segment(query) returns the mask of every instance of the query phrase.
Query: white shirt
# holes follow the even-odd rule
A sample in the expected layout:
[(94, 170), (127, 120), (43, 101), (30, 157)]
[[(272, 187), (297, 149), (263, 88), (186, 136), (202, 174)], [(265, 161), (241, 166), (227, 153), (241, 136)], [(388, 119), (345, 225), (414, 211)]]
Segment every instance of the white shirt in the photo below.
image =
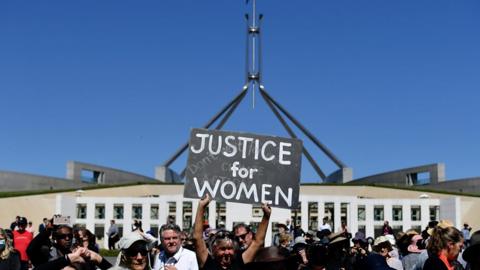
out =
[[(179, 270), (198, 270), (198, 265), (195, 252), (186, 249), (182, 247), (172, 256), (176, 260), (175, 267)], [(163, 270), (165, 264), (169, 259), (166, 255), (164, 251), (163, 251), (155, 257), (154, 270)]]
[(327, 223), (320, 225), (318, 231), (321, 231), (327, 229), (331, 232), (332, 232), (332, 229), (329, 223), (327, 221)]

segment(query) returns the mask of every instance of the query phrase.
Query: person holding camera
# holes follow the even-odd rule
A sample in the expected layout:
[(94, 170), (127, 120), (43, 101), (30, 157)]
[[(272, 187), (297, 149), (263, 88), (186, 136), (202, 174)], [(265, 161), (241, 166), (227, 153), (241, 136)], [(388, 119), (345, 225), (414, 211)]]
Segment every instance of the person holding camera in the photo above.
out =
[(74, 237), (72, 228), (66, 224), (54, 224), (54, 218), (48, 223), (44, 232), (38, 234), (30, 243), (27, 249), (27, 253), (36, 270), (50, 269), (51, 270), (60, 269), (73, 264), (88, 264), (92, 263), (102, 269), (107, 269), (112, 266), (108, 261), (95, 252), (83, 247), (79, 247), (73, 250), (72, 249), (73, 239)]

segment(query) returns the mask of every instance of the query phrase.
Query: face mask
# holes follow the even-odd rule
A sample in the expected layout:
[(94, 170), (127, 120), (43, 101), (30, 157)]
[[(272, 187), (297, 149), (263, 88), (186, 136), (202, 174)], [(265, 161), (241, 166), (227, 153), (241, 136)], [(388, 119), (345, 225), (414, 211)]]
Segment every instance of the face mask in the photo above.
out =
[(2, 252), (5, 248), (5, 241), (6, 240), (2, 239), (0, 241), (0, 250), (2, 250)]

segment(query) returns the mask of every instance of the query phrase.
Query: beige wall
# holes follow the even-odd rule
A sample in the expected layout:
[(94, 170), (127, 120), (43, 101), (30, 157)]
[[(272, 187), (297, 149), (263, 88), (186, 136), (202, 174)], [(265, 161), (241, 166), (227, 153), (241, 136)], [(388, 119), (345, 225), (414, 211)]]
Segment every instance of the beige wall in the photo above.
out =
[[(179, 194), (183, 194), (183, 185), (138, 185), (133, 186), (87, 190), (80, 194), (75, 192), (55, 193), (48, 194), (6, 198), (0, 198), (0, 204), (4, 206), (0, 212), (0, 226), (7, 228), (14, 219), (16, 215), (24, 216), (33, 221), (35, 230), (44, 217), (50, 217), (55, 214), (56, 194), (67, 194), (71, 196), (100, 197), (104, 196), (113, 197), (140, 197), (164, 195)], [(360, 186), (336, 186), (314, 185), (302, 185), (300, 189), (301, 194), (320, 196), (324, 195), (361, 196), (367, 198), (413, 198), (417, 199), (421, 194), (426, 194), (432, 198), (450, 198), (454, 195), (415, 191), (376, 187)], [(470, 224), (474, 230), (480, 230), (480, 215), (477, 214), (480, 207), (480, 197), (460, 196), (462, 208), (462, 219)]]

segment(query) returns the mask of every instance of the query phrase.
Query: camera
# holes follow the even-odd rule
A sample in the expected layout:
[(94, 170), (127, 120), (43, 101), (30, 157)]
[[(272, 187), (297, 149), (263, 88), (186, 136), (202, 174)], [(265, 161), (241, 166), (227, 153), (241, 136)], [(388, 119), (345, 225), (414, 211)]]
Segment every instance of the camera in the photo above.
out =
[(53, 220), (53, 225), (70, 225), (70, 216), (54, 215)]

